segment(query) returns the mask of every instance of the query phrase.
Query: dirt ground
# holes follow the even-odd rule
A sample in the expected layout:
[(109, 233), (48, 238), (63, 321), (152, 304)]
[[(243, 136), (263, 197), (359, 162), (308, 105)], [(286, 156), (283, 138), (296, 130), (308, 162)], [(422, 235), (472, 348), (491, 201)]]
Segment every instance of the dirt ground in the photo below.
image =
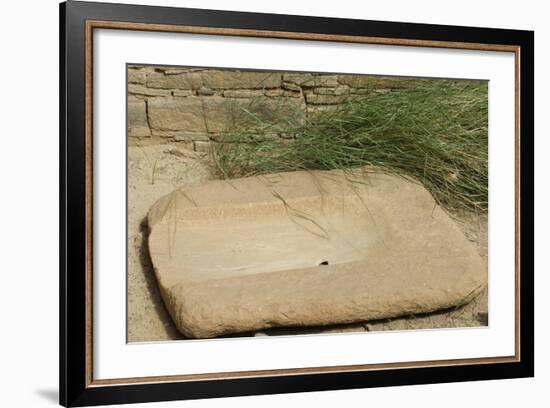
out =
[[(146, 215), (153, 203), (161, 197), (179, 187), (201, 182), (213, 178), (206, 157), (189, 149), (183, 144), (152, 144), (141, 141), (128, 146), (128, 248), (127, 341), (132, 342), (159, 341), (185, 339), (174, 326), (160, 296), (147, 250), (147, 238), (148, 234)], [(347, 332), (444, 328), (484, 326), (488, 324), (488, 297), (486, 290), (464, 307), (428, 314), (343, 325), (301, 328), (275, 328), (263, 331), (233, 335), (237, 337), (252, 336), (329, 333)], [(487, 216), (468, 213), (457, 213), (453, 215), (469, 240), (475, 244), (480, 255), (487, 261)]]

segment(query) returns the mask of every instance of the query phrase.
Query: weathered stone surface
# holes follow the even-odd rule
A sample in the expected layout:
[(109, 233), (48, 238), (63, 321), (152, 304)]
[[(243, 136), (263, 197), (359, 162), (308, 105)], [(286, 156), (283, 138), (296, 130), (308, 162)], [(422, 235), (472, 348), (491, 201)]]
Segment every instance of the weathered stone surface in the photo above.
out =
[(202, 86), (202, 87), (197, 90), (199, 91), (197, 91), (199, 95), (207, 96), (214, 95), (216, 92), (213, 90), (209, 88)]
[(208, 141), (209, 139), (208, 134), (203, 132), (174, 131), (157, 130), (153, 129), (151, 134), (156, 137), (169, 138), (173, 139), (176, 141), (186, 142), (199, 140), (202, 141)]
[(194, 95), (194, 91), (192, 90), (176, 90), (172, 91), (173, 96), (178, 97), (186, 97)]
[(306, 101), (308, 104), (319, 105), (325, 105), (338, 104), (346, 100), (346, 95), (332, 95), (322, 94), (306, 93)]
[(313, 81), (312, 74), (308, 73), (283, 73), (283, 84), (288, 87), (293, 85), (299, 87), (304, 84), (311, 84)]
[(223, 97), (242, 98), (255, 98), (262, 97), (265, 93), (261, 90), (227, 90), (223, 91)]
[(143, 69), (129, 68), (128, 71), (128, 81), (129, 83), (140, 84), (145, 84), (146, 82), (146, 71)]
[(169, 96), (173, 93), (169, 90), (161, 89), (154, 89), (146, 87), (141, 85), (133, 84), (128, 84), (128, 90), (129, 94), (140, 96)]
[(488, 315), (487, 310), (488, 300), (487, 296), (488, 292), (486, 287), (477, 297), (464, 306), (427, 314), (420, 315), (404, 316), (393, 318), (366, 322), (365, 325), (368, 331), (408, 330), (428, 327), (437, 328), (457, 328), (488, 326)]
[(326, 95), (345, 95), (349, 94), (350, 90), (348, 86), (340, 86), (336, 87), (324, 87), (314, 88), (313, 91), (315, 94)]
[(283, 96), (285, 97), (302, 98), (302, 94), (301, 92), (289, 91), (284, 91)]
[(368, 76), (370, 75), (339, 75), (339, 82), (354, 88), (386, 89), (397, 89), (407, 87), (411, 85), (411, 79), (396, 77)]
[(265, 92), (265, 96), (270, 97), (279, 97), (284, 95), (285, 93), (286, 92), (282, 89), (273, 89), (269, 90), (266, 90)]
[(284, 89), (290, 91), (297, 92), (301, 92), (301, 90), (302, 88), (298, 85), (294, 83), (290, 82), (283, 82), (281, 86)]
[(217, 71), (209, 70), (202, 73), (203, 84), (207, 87), (215, 89), (237, 89), (241, 88), (252, 89), (275, 88), (280, 86), (281, 82), (281, 73), (238, 71)]
[(336, 75), (326, 75), (322, 74), (320, 75), (315, 75), (313, 76), (314, 80), (314, 86), (319, 87), (334, 87), (338, 86), (338, 76)]
[[(139, 115), (130, 117), (128, 126), (130, 136), (147, 136), (158, 131), (210, 133), (211, 138), (217, 138), (219, 133), (236, 126), (243, 127), (258, 124), (258, 120), (275, 124), (274, 133), (284, 133), (283, 124), (302, 125), (305, 117), (311, 118), (320, 113), (328, 110), (350, 98), (357, 98), (363, 95), (391, 92), (395, 89), (413, 87), (429, 79), (317, 73), (289, 73), (176, 67), (128, 66), (128, 102), (149, 101), (148, 124)], [(174, 136), (183, 140), (187, 140), (187, 136)], [(139, 111), (142, 105), (138, 104), (133, 107)], [(133, 117), (140, 123), (133, 123)]]
[(146, 105), (145, 101), (128, 101), (128, 135), (131, 137), (145, 137), (152, 136), (147, 122)]
[(226, 98), (218, 97), (210, 97), (204, 99), (204, 109), (206, 120), (206, 124), (208, 132), (220, 132), (236, 126), (241, 127), (251, 126), (257, 124), (259, 120), (270, 123), (274, 125), (286, 126), (290, 123), (298, 124), (302, 124), (305, 116), (301, 100), (294, 98), (282, 98), (272, 99), (268, 98), (256, 99)]
[(298, 334), (302, 335), (340, 333), (365, 332), (367, 329), (364, 324), (347, 324), (323, 326), (286, 327), (280, 327), (267, 329), (262, 332), (253, 333), (255, 337), (259, 333), (264, 333), (258, 336), (270, 336), (293, 335)]
[[(344, 175), (341, 171), (324, 171), (283, 173), (226, 181), (212, 181), (174, 192), (158, 201), (149, 212), (149, 250), (164, 303), (177, 327), (185, 336), (201, 338), (285, 326), (316, 326), (339, 323), (348, 323), (435, 311), (467, 303), (485, 288), (487, 283), (487, 266), (456, 225), (422, 186), (399, 177), (365, 172)], [(349, 177), (367, 177), (364, 183), (351, 183)]]
[(289, 73), (283, 75), (283, 81), (304, 87), (331, 87), (338, 86), (338, 75), (321, 74), (301, 73)]
[(142, 97), (130, 94), (128, 94), (127, 97), (127, 102), (144, 102), (144, 98)]
[(222, 132), (233, 126), (246, 126), (247, 121), (244, 119), (248, 116), (244, 110), (250, 105), (249, 101), (236, 98), (231, 98), (211, 97), (205, 100), (206, 127), (208, 132)]
[(279, 120), (282, 126), (292, 122), (296, 124), (304, 123), (304, 110), (300, 100), (293, 98), (281, 98), (273, 99), (265, 98), (260, 100), (236, 98), (229, 98), (213, 96), (206, 98), (195, 97), (179, 98), (154, 98), (149, 101), (149, 122), (153, 130), (197, 132), (221, 132), (235, 126), (244, 126), (256, 124), (258, 119), (277, 125)]
[(205, 132), (207, 131), (203, 105), (201, 98), (195, 97), (189, 97), (185, 98), (154, 98), (149, 101), (148, 112), (149, 122), (152, 128), (158, 130), (184, 131), (197, 132)]
[(177, 75), (182, 73), (195, 72), (199, 72), (203, 70), (202, 68), (186, 68), (166, 67), (157, 67), (156, 70), (162, 72), (166, 75)]
[(147, 86), (151, 88), (174, 89), (199, 89), (202, 85), (201, 73), (192, 71), (168, 75), (162, 72), (155, 71), (148, 74), (147, 77)]

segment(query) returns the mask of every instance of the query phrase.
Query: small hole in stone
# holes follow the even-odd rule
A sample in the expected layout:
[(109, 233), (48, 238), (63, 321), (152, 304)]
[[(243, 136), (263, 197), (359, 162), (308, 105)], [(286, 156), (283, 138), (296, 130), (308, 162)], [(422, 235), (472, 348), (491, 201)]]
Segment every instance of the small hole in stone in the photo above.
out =
[(324, 266), (329, 265), (329, 262), (327, 261), (321, 261), (323, 262), (319, 263), (319, 266)]

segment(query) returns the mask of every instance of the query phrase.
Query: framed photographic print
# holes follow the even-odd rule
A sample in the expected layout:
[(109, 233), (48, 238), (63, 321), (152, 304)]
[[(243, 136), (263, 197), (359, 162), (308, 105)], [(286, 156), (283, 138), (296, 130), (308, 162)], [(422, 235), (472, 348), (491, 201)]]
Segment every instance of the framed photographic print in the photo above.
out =
[(533, 151), (534, 33), (525, 31), (68, 1), (60, 5), (60, 129), (61, 237), (60, 248), (60, 404), (77, 406), (523, 377), (534, 376), (533, 311)]

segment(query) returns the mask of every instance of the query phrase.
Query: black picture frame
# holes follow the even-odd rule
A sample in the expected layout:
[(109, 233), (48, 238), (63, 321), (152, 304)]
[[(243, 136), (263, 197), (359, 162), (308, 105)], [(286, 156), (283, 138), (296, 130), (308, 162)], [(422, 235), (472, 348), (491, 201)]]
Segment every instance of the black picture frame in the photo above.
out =
[[(534, 376), (534, 32), (528, 31), (373, 21), (160, 7), (68, 1), (60, 5), (60, 269), (60, 403), (65, 406), (78, 406), (128, 403), (313, 391), (527, 377)], [(520, 68), (517, 83), (519, 120), (517, 125), (521, 138), (521, 148), (517, 150), (516, 165), (519, 176), (516, 193), (520, 202), (517, 244), (521, 249), (515, 264), (518, 269), (517, 320), (518, 357), (515, 361), (484, 363), (445, 364), (383, 369), (259, 376), (253, 377), (120, 384), (114, 383), (95, 385), (88, 371), (90, 355), (88, 310), (91, 301), (86, 272), (89, 239), (87, 206), (91, 197), (87, 187), (87, 160), (92, 152), (87, 148), (86, 135), (89, 119), (86, 115), (87, 97), (86, 66), (86, 31), (89, 20), (138, 24), (177, 25), (334, 36), (349, 36), (416, 41), (504, 46), (516, 48)]]

